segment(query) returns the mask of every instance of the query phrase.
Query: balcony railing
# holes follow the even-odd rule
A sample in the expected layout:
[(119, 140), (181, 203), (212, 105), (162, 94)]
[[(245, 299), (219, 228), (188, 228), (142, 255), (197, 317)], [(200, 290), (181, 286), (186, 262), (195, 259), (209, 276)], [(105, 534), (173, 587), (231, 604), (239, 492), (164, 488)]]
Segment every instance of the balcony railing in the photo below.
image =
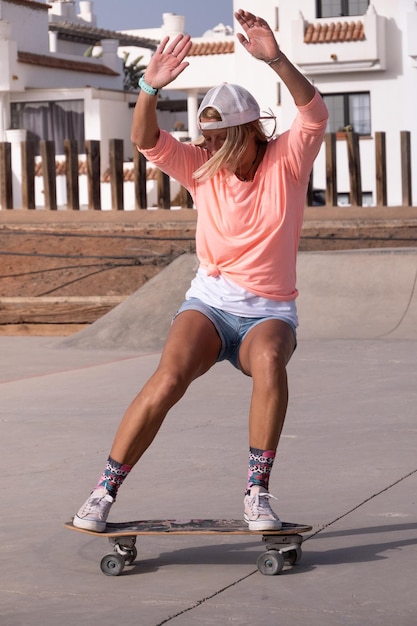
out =
[(291, 57), (302, 70), (309, 75), (347, 72), (378, 71), (386, 69), (386, 18), (378, 15), (372, 6), (365, 15), (346, 18), (320, 18), (311, 23), (306, 22), (301, 14), (291, 25), (293, 48)]

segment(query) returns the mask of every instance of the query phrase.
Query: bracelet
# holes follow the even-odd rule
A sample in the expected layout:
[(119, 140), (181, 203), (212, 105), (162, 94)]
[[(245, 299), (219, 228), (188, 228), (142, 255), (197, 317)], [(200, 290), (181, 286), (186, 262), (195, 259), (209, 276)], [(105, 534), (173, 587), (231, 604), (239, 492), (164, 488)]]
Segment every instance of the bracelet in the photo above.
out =
[(152, 96), (156, 96), (158, 94), (159, 90), (159, 89), (154, 88), (148, 84), (145, 80), (143, 75), (142, 75), (139, 80), (138, 84), (141, 90), (142, 90), (147, 94)]
[(267, 61), (264, 62), (268, 65), (270, 65), (269, 66), (278, 61), (282, 58), (283, 54), (280, 54), (279, 56), (274, 59)]

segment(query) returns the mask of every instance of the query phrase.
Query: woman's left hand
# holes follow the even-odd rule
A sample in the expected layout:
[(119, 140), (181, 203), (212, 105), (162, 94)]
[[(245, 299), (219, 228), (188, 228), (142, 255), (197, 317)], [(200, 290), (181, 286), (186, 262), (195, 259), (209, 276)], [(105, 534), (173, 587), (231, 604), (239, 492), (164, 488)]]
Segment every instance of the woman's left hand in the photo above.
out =
[(279, 47), (272, 31), (267, 22), (263, 19), (247, 11), (239, 9), (234, 15), (246, 34), (247, 38), (241, 33), (236, 34), (239, 41), (253, 57), (266, 62), (276, 58), (280, 52)]

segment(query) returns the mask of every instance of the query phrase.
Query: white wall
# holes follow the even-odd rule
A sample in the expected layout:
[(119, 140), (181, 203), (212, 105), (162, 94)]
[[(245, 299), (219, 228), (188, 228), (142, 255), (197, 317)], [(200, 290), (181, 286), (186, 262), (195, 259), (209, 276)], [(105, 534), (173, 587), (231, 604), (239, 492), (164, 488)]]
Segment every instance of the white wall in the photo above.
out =
[(35, 10), (27, 6), (2, 2), (1, 5), (1, 20), (10, 22), (11, 26), (11, 39), (16, 41), (18, 50), (29, 51), (40, 54), (44, 54), (48, 53), (49, 46), (48, 23), (47, 11), (42, 9)]
[(109, 139), (122, 139), (124, 142), (124, 157), (126, 161), (132, 157), (132, 145), (130, 139), (130, 132), (133, 113), (133, 109), (129, 109), (128, 103), (129, 99), (128, 94), (113, 92), (108, 92), (104, 94), (95, 90), (89, 90), (87, 98), (85, 102), (85, 119), (86, 139), (95, 139), (101, 141), (101, 167), (102, 171), (106, 170), (109, 165), (108, 152)]
[[(122, 89), (122, 78), (96, 73), (90, 71), (84, 72), (68, 69), (57, 69), (31, 64), (19, 63), (19, 76), (22, 80), (26, 89), (37, 89), (41, 88), (50, 89), (60, 88), (73, 89), (88, 87), (107, 89)], [(70, 63), (74, 61), (74, 57), (69, 55), (59, 55), (63, 59), (67, 58)], [(101, 65), (100, 60), (89, 59), (89, 62)]]

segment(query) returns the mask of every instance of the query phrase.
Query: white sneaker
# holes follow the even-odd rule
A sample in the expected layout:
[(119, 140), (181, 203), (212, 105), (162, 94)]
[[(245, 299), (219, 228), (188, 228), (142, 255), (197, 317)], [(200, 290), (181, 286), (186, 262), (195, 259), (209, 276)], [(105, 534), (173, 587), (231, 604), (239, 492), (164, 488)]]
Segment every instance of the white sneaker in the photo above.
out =
[(279, 518), (272, 509), (269, 502), (270, 498), (277, 499), (262, 487), (256, 485), (251, 487), (250, 494), (246, 495), (244, 499), (244, 520), (248, 523), (249, 529), (254, 531), (279, 530), (282, 528), (282, 523)]
[(106, 528), (106, 522), (114, 499), (110, 494), (105, 487), (100, 487), (94, 490), (75, 516), (73, 520), (73, 525), (76, 527), (97, 532), (104, 532)]

